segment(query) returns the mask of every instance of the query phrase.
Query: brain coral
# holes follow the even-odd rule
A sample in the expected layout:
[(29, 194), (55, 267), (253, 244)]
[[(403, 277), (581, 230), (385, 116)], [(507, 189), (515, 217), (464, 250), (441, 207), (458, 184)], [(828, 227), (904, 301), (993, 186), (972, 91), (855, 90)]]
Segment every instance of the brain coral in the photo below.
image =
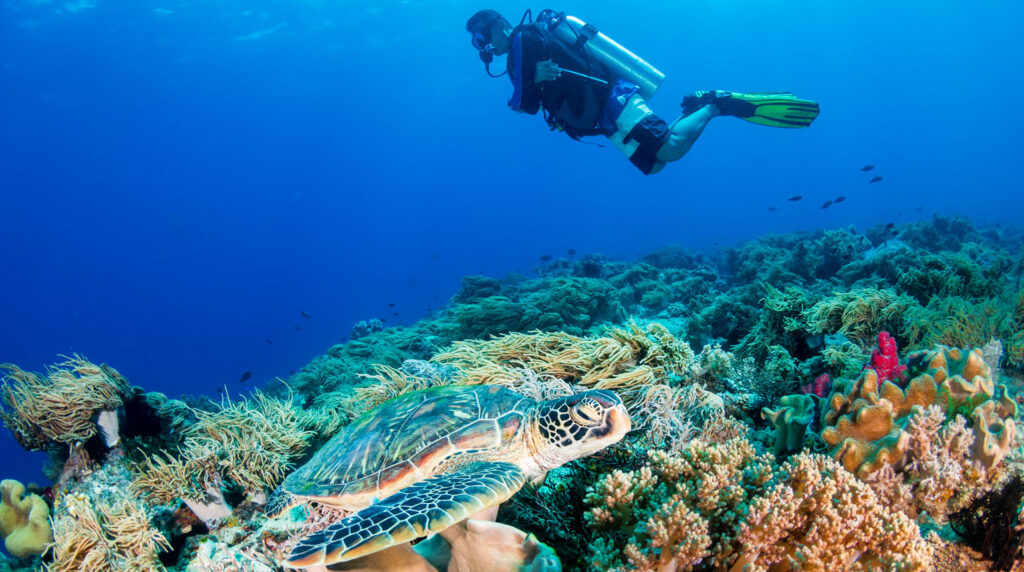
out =
[(907, 450), (910, 438), (906, 426), (915, 405), (924, 408), (934, 404), (943, 410), (949, 422), (959, 415), (972, 422), (975, 439), (972, 458), (987, 469), (997, 466), (1014, 442), (1017, 405), (1006, 394), (1005, 387), (994, 382), (990, 368), (984, 361), (980, 348), (969, 351), (941, 346), (930, 350), (914, 352), (908, 356), (909, 381), (905, 385), (896, 380), (880, 382), (875, 369), (865, 369), (858, 378), (851, 380), (837, 380), (829, 397), (824, 413), (822, 439), (830, 446), (833, 456), (849, 470), (863, 479), (888, 464), (898, 471), (907, 463)]

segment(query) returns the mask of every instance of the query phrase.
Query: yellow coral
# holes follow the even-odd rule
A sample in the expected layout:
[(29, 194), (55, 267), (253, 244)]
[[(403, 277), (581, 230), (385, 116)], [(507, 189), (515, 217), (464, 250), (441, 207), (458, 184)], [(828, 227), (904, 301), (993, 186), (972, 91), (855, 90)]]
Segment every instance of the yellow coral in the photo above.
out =
[(177, 497), (183, 500), (202, 517), (219, 518), (228, 510), (221, 493), (222, 480), (230, 480), (252, 496), (276, 488), (291, 467), (293, 460), (303, 453), (313, 433), (306, 428), (313, 422), (289, 401), (269, 398), (257, 391), (251, 398), (225, 404), (214, 411), (192, 411), (198, 420), (186, 430), (184, 444), (178, 454), (158, 453), (148, 457), (136, 469), (138, 474), (132, 485), (134, 490), (155, 502), (169, 502)]
[(563, 333), (548, 333), (510, 334), (486, 340), (464, 340), (455, 342), (449, 350), (433, 357), (432, 361), (454, 365), (463, 373), (456, 383), (511, 385), (522, 375), (522, 369), (528, 369), (543, 377), (551, 377), (595, 389), (609, 389), (618, 392), (630, 407), (641, 397), (646, 387), (668, 381), (669, 376), (691, 377), (695, 358), (686, 341), (676, 339), (662, 324), (650, 323), (642, 328), (634, 322), (625, 327), (610, 329), (607, 337), (582, 338)]
[(10, 554), (19, 558), (24, 558), (36, 554), (42, 554), (51, 539), (51, 529), (49, 521), (49, 508), (44, 500), (36, 494), (25, 494), (25, 485), (15, 480), (8, 479), (0, 482), (0, 535), (5, 541), (5, 547)]
[(12, 431), (21, 445), (30, 450), (41, 449), (53, 442), (68, 444), (84, 442), (97, 433), (98, 428), (92, 419), (97, 411), (117, 408), (123, 404), (122, 396), (130, 390), (129, 382), (109, 366), (95, 365), (77, 354), (57, 365), (48, 367), (45, 378), (23, 370), (12, 364), (2, 364), (0, 368), (7, 371), (4, 377), (3, 400), (13, 413), (2, 413), (3, 421)]

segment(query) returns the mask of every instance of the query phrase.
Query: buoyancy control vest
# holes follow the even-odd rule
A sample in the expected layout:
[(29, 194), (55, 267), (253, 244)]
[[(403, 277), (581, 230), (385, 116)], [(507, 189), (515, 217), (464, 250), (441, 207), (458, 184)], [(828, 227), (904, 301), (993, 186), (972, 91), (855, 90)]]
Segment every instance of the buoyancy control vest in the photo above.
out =
[(561, 86), (547, 86), (544, 101), (545, 118), (552, 129), (562, 130), (575, 139), (583, 136), (605, 134), (605, 130), (599, 126), (599, 120), (612, 85), (619, 80), (635, 83), (639, 88), (639, 93), (646, 98), (652, 97), (664, 80), (664, 74), (592, 26), (573, 16), (568, 15), (545, 8), (533, 23), (523, 26), (538, 34), (555, 61), (568, 74), (559, 79)]
[(636, 84), (642, 97), (649, 99), (655, 94), (665, 79), (665, 75), (649, 63), (599, 31), (596, 26), (587, 23), (576, 17), (545, 8), (538, 16), (535, 24), (541, 32), (546, 41), (559, 44), (577, 61), (578, 65), (587, 69), (597, 66), (602, 68), (608, 76), (602, 78), (610, 84), (617, 80), (623, 80)]

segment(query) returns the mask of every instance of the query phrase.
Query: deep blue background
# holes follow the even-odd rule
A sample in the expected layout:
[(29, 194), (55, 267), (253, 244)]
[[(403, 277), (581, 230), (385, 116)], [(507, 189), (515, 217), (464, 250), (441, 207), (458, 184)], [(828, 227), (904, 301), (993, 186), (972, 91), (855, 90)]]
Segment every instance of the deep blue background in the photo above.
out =
[[(578, 251), (630, 256), (674, 243), (698, 250), (771, 232), (920, 219), (936, 213), (969, 215), (977, 222), (1013, 222), (1021, 218), (1020, 135), (1024, 131), (1019, 31), (1024, 9), (1017, 1), (962, 2), (673, 0), (625, 2), (566, 1), (557, 6), (596, 24), (670, 76), (651, 105), (671, 120), (683, 94), (697, 89), (788, 90), (821, 101), (822, 115), (810, 130), (774, 130), (727, 118), (715, 120), (689, 156), (655, 177), (644, 177), (613, 149), (582, 145), (548, 131), (542, 119), (507, 112), (510, 83), (486, 78), (462, 28), (469, 14), (488, 5), (461, 1), (210, 1), (5, 1), (0, 11), (0, 359), (36, 371), (72, 351), (111, 364), (137, 385), (170, 394), (211, 392), (222, 383), (237, 392), (240, 372), (253, 370), (255, 384), (296, 369), (346, 335), (353, 321), (378, 316), (410, 323), (451, 296), (466, 273), (528, 272), (538, 255)], [(5, 431), (0, 438), (1, 477), (38, 478), (39, 455), (28, 456)], [(517, 22), (525, 5), (504, 1), (490, 5)], [(826, 211), (818, 206), (839, 194), (848, 200)], [(878, 166), (870, 175), (858, 171), (867, 162)], [(876, 173), (886, 179), (875, 186), (865, 182)]]

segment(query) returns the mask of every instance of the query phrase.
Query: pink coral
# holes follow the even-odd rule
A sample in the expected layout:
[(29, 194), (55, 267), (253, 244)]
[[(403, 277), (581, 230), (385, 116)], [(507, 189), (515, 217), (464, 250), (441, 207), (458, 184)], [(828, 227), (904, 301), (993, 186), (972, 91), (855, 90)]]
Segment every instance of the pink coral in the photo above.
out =
[(824, 373), (814, 379), (811, 383), (801, 386), (800, 390), (802, 394), (813, 394), (823, 399), (826, 399), (832, 388), (832, 379), (828, 373)]
[(876, 371), (880, 382), (891, 380), (898, 380), (903, 381), (906, 373), (907, 367), (899, 363), (899, 358), (895, 339), (886, 331), (881, 331), (878, 336), (878, 348), (874, 349), (871, 358), (870, 367)]

